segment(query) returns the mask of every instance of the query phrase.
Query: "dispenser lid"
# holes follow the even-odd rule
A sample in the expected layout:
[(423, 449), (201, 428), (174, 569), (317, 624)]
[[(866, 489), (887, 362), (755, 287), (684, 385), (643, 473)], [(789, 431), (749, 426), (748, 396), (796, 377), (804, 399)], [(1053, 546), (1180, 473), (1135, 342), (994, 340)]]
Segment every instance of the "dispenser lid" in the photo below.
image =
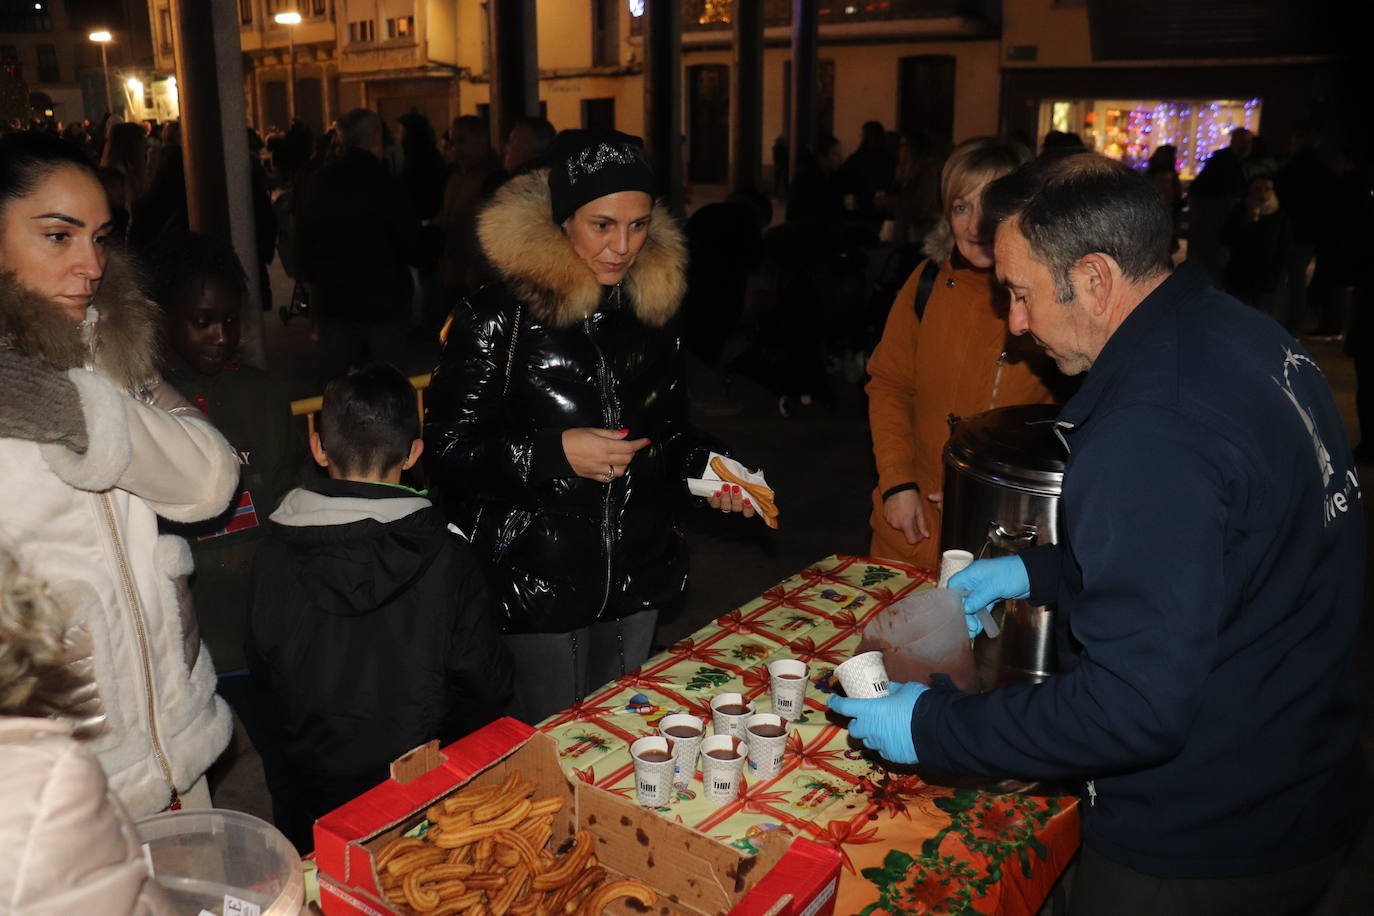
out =
[(1021, 405), (994, 409), (960, 421), (953, 431), (944, 452), (945, 462), (963, 473), (1000, 485), (1047, 495), (1059, 495), (1067, 453), (1063, 444), (1054, 431), (1059, 409), (1058, 405)]

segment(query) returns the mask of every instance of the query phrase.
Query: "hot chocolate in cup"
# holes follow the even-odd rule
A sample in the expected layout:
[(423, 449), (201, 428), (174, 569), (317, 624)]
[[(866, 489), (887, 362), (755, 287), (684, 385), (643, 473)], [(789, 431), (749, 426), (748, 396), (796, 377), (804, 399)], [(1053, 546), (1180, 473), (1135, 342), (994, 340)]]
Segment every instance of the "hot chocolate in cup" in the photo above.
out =
[(744, 733), (746, 719), (755, 713), (755, 704), (751, 701), (746, 701), (740, 693), (722, 693), (713, 698), (711, 702), (713, 728), (716, 735), (728, 735), (747, 741)]
[(738, 795), (741, 782), (741, 772), (746, 759), (747, 749), (743, 741), (733, 736), (717, 734), (705, 739), (702, 744), (702, 772), (705, 794), (711, 801), (721, 804), (733, 801)]
[(781, 770), (788, 738), (787, 721), (775, 714), (764, 713), (751, 716), (747, 723), (749, 768), (752, 777), (765, 780), (775, 778)]
[(807, 684), (808, 668), (806, 664), (796, 659), (778, 659), (768, 665), (773, 712), (785, 719), (792, 720), (800, 719), (804, 712), (804, 703)]
[(629, 748), (634, 764), (637, 800), (642, 806), (655, 808), (665, 806), (672, 796), (674, 768), (674, 749), (671, 740), (660, 736), (648, 736), (637, 739)]
[(673, 740), (675, 749), (674, 758), (675, 765), (674, 786), (684, 788), (690, 784), (696, 772), (699, 748), (705, 736), (705, 726), (703, 720), (695, 715), (677, 713), (662, 717), (659, 723), (659, 731), (662, 736)]

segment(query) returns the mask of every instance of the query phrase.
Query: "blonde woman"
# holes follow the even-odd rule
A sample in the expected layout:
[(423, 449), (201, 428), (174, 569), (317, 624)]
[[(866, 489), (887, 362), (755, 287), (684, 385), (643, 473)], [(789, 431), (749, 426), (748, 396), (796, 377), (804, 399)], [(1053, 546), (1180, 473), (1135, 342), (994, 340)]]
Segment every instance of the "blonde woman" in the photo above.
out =
[(867, 365), (870, 423), (879, 481), (873, 495), (871, 554), (931, 570), (938, 565), (942, 484), (942, 451), (949, 434), (948, 416), (968, 417), (996, 407), (1054, 400), (1042, 377), (1058, 373), (1029, 339), (1014, 338), (1007, 332), (1005, 296), (1000, 293), (994, 272), (991, 240), (980, 235), (982, 191), (989, 183), (1029, 160), (1029, 152), (1015, 140), (983, 136), (963, 142), (951, 154), (941, 172), (942, 219), (924, 241), (928, 260), (918, 266), (896, 297), (880, 341)]

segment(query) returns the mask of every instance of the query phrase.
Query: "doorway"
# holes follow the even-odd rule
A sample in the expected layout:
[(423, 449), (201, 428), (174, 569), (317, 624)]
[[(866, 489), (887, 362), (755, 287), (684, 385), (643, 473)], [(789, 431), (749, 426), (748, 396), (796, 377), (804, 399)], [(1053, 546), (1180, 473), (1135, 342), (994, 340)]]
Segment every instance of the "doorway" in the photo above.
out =
[(687, 67), (689, 116), (688, 135), (688, 177), (693, 184), (725, 184), (728, 178), (729, 144), (729, 66), (721, 64), (706, 64)]
[(955, 85), (955, 58), (950, 55), (915, 55), (900, 59), (898, 127), (902, 133), (912, 135), (924, 132), (943, 143), (951, 143), (953, 136)]

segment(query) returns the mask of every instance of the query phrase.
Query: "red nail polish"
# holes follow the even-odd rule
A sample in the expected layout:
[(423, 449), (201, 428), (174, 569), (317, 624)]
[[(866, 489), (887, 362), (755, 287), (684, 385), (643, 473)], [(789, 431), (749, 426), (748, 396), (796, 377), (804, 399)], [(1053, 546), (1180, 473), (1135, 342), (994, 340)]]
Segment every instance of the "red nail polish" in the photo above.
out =
[(629, 431), (628, 429), (623, 429), (619, 430), (619, 432), (622, 436), (624, 435), (628, 435)]
[(732, 487), (732, 492), (736, 494), (740, 493), (740, 486), (736, 485)]
[(743, 501), (744, 506), (749, 506), (751, 505), (751, 501), (747, 498), (746, 497)]
[(645, 444), (646, 442), (646, 446), (650, 444), (652, 440), (647, 438), (646, 437)]

